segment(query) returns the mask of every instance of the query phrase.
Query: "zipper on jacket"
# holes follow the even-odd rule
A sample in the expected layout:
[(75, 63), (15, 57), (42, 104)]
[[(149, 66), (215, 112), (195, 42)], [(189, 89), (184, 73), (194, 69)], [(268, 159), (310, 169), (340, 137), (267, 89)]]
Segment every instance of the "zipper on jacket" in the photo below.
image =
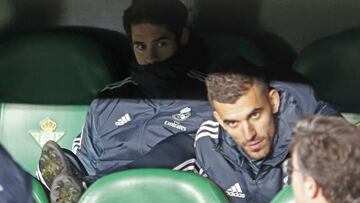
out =
[(153, 108), (154, 112), (154, 115), (150, 118), (152, 119), (146, 119), (144, 123), (143, 122), (142, 127), (139, 133), (137, 136), (139, 140), (140, 144), (139, 149), (137, 150), (139, 154), (143, 155), (144, 153), (144, 146), (143, 148), (144, 143), (143, 134), (144, 130), (147, 126), (147, 124), (157, 116), (160, 111), (159, 108), (159, 106), (154, 103), (151, 99), (144, 99), (144, 100), (149, 106)]

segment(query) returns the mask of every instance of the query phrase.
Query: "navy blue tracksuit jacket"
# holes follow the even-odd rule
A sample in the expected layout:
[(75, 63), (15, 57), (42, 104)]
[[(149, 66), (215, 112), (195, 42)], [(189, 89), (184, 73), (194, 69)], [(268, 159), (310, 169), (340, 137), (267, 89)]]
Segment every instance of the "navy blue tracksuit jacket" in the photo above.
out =
[[(242, 203), (268, 203), (284, 185), (288, 184), (288, 176), (282, 171), (282, 163), (286, 160), (289, 153), (289, 144), (293, 137), (292, 128), (297, 120), (303, 116), (317, 114), (339, 116), (338, 112), (332, 108), (329, 104), (316, 100), (314, 93), (312, 88), (306, 85), (292, 83), (276, 82), (272, 82), (271, 86), (279, 91), (281, 100), (279, 112), (275, 116), (276, 130), (270, 155), (259, 165), (248, 157), (235, 143), (232, 139), (219, 124), (220, 123), (211, 120), (204, 122), (197, 133), (195, 141), (196, 161), (200, 168), (200, 174), (207, 176), (221, 187), (229, 197), (231, 202)], [(259, 169), (255, 175), (253, 167)]]
[[(172, 80), (168, 75), (163, 85), (159, 80), (160, 76), (151, 77), (151, 73), (146, 73), (145, 78), (137, 79), (137, 75), (128, 78), (118, 83), (108, 86), (97, 99), (92, 102), (81, 137), (75, 141), (74, 151), (90, 176), (100, 176), (127, 168), (141, 168), (148, 167), (167, 168), (183, 170), (193, 170), (194, 159), (193, 139), (199, 126), (205, 121), (212, 117), (212, 109), (206, 98), (205, 84), (200, 80), (203, 76), (197, 72), (190, 71), (182, 75), (175, 75)], [(145, 81), (149, 79), (148, 83), (140, 84), (136, 81)], [(183, 162), (188, 163), (178, 167)], [(152, 151), (152, 156), (147, 154)]]
[(0, 203), (29, 203), (33, 202), (32, 195), (32, 187), (31, 176), (28, 174), (18, 166), (5, 149), (0, 144)]

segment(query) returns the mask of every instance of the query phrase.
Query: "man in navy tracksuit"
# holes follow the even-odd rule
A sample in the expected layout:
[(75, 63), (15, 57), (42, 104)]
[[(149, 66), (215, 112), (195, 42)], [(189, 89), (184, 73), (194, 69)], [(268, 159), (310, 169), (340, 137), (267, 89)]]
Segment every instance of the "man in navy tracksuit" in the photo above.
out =
[(29, 203), (33, 202), (32, 195), (32, 187), (31, 176), (21, 169), (21, 167), (15, 163), (15, 162), (1, 144), (0, 146), (0, 202)]
[(130, 168), (141, 168), (148, 167), (167, 168), (179, 170), (193, 170), (194, 156), (193, 140), (199, 125), (212, 116), (211, 107), (206, 98), (206, 88), (204, 82), (204, 74), (193, 70), (204, 65), (203, 50), (196, 43), (186, 28), (187, 10), (185, 6), (177, 0), (159, 0), (155, 1), (139, 0), (134, 2), (125, 12), (123, 19), (125, 29), (131, 41), (136, 61), (130, 64), (129, 72), (131, 76), (120, 82), (107, 86), (91, 104), (81, 136), (75, 140), (73, 150), (76, 156), (59, 148), (55, 142), (49, 142), (44, 146), (39, 166), (40, 170), (40, 179), (51, 191), (51, 201), (56, 202), (76, 202), (79, 198), (84, 189), (83, 182), (90, 183), (102, 176), (112, 172)]
[(242, 203), (250, 202), (255, 203), (268, 203), (283, 186), (288, 183), (288, 175), (283, 173), (282, 164), (287, 158), (289, 153), (289, 144), (293, 137), (292, 128), (295, 122), (302, 116), (315, 114), (330, 115), (340, 115), (331, 106), (316, 99), (312, 88), (308, 85), (282, 82), (268, 82), (261, 69), (238, 57), (231, 57), (222, 60), (215, 64), (206, 81), (209, 100), (214, 109), (214, 116), (217, 122), (211, 120), (204, 122), (198, 131), (195, 140), (195, 147), (197, 163), (201, 169), (200, 174), (207, 176), (221, 187), (233, 202)]

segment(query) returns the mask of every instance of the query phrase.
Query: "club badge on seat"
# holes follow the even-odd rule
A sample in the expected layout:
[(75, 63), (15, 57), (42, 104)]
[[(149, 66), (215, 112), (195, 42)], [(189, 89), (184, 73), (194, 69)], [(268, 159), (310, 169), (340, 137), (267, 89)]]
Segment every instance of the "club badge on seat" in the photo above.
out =
[(62, 132), (57, 132), (55, 131), (57, 127), (57, 123), (48, 117), (47, 118), (41, 121), (39, 125), (40, 125), (40, 127), (41, 131), (32, 131), (31, 129), (30, 133), (32, 136), (41, 147), (43, 147), (43, 146), (47, 141), (52, 140), (56, 142), (66, 133)]

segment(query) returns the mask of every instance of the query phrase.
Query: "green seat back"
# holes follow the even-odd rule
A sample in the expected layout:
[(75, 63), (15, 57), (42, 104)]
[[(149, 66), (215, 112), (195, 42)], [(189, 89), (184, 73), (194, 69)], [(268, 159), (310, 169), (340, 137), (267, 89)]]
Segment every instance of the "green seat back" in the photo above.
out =
[(32, 196), (34, 200), (35, 203), (49, 203), (49, 200), (47, 195), (42, 185), (38, 180), (33, 177), (32, 180)]
[(28, 172), (34, 176), (37, 167), (42, 145), (48, 140), (55, 140), (63, 147), (70, 149), (74, 138), (80, 134), (90, 102), (97, 94), (107, 84), (112, 82), (112, 77), (109, 70), (110, 58), (104, 46), (94, 39), (84, 35), (65, 32), (46, 31), (16, 35), (0, 40), (0, 141), (18, 163)]
[(211, 33), (209, 34), (205, 34), (201, 35), (202, 40), (204, 41), (205, 47), (208, 52), (210, 59), (215, 59), (223, 56), (234, 55), (239, 55), (243, 57), (253, 63), (257, 65), (261, 66), (265, 64), (265, 56), (262, 50), (252, 41), (242, 36), (238, 35), (222, 33)]
[(24, 34), (4, 39), (0, 42), (0, 101), (5, 102), (45, 104), (89, 104), (96, 93), (112, 80), (107, 67), (110, 63), (110, 59), (105, 53), (105, 49), (100, 44), (88, 37), (76, 34), (56, 32), (41, 32), (37, 33)]
[(360, 114), (348, 113), (342, 113), (342, 115), (346, 120), (355, 125), (360, 126)]
[(41, 152), (41, 148), (44, 143), (49, 140), (55, 140), (63, 147), (71, 149), (72, 143), (75, 137), (79, 134), (84, 123), (86, 113), (88, 109), (88, 105), (42, 105), (26, 104), (4, 103), (0, 103), (0, 142), (9, 152), (16, 161), (28, 172), (34, 176)]
[(294, 203), (295, 201), (292, 187), (290, 186), (286, 186), (272, 199), (271, 203)]
[(313, 84), (320, 98), (334, 104), (341, 112), (350, 113), (360, 113), (360, 95), (358, 89), (360, 85), (360, 31), (351, 31), (341, 33), (318, 40), (305, 48), (295, 61), (293, 68), (305, 75)]
[(82, 203), (111, 203), (115, 202), (138, 203), (148, 202), (165, 203), (220, 203), (224, 203), (228, 201), (225, 195), (215, 184), (208, 180), (195, 174), (184, 172), (161, 169), (135, 169), (114, 173), (98, 180), (86, 190), (79, 202)]

